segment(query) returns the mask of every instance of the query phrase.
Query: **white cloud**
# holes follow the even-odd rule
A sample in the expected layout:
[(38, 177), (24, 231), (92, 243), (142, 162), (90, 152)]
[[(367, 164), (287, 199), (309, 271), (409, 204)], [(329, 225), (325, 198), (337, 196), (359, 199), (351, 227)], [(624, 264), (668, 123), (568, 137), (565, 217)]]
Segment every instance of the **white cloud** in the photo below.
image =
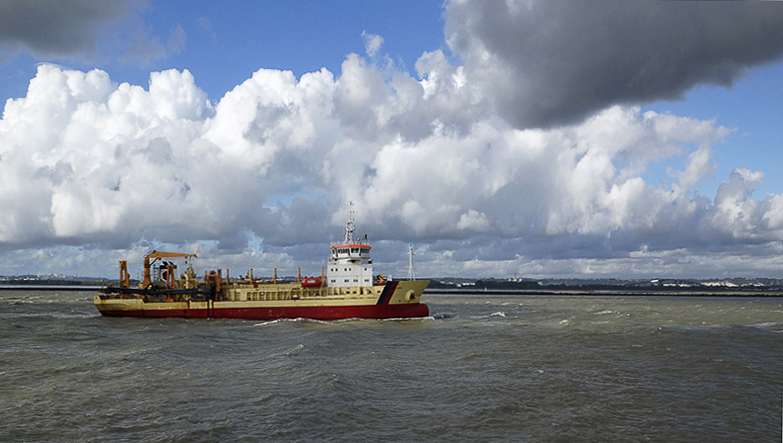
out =
[[(502, 274), (590, 273), (620, 276), (691, 269), (707, 272), (695, 259), (717, 249), (728, 258), (739, 243), (742, 255), (759, 254), (760, 269), (771, 269), (783, 226), (780, 194), (754, 200), (751, 195), (764, 173), (740, 167), (720, 187), (713, 201), (695, 195), (694, 188), (714, 174), (712, 146), (725, 141), (732, 131), (715, 123), (617, 105), (605, 109), (580, 123), (549, 129), (515, 129), (499, 116), (491, 102), (459, 66), (451, 65), (440, 51), (424, 53), (416, 64), (417, 78), (391, 64), (380, 66), (355, 54), (347, 57), (338, 78), (325, 69), (296, 78), (291, 72), (261, 69), (213, 105), (188, 71), (169, 70), (150, 74), (149, 88), (113, 82), (104, 71), (79, 72), (41, 64), (24, 97), (6, 102), (0, 126), (0, 245), (6, 252), (0, 259), (36, 263), (43, 250), (61, 256), (74, 253), (74, 245), (87, 245), (91, 256), (100, 255), (109, 270), (121, 254), (137, 256), (151, 244), (203, 250), (208, 263), (253, 261), (272, 258), (282, 263), (320, 263), (324, 257), (318, 245), (340, 236), (348, 200), (356, 203), (358, 228), (390, 249), (375, 255), (377, 263), (404, 261), (408, 242), (427, 252), (418, 259), (419, 275)], [(653, 163), (682, 159), (683, 170), (668, 170), (672, 183), (646, 183), (644, 175)], [(67, 261), (74, 269), (92, 261)], [(721, 263), (730, 271), (731, 259)]]
[(465, 229), (477, 231), (484, 231), (490, 226), (485, 214), (479, 212), (471, 209), (466, 213), (461, 214), (458, 222), (456, 228), (460, 230), (465, 230)]
[[(713, 147), (730, 139), (733, 129), (683, 116), (642, 111), (631, 104), (678, 97), (698, 83), (729, 86), (756, 66), (781, 58), (781, 11), (763, 2), (705, 5), (701, 2), (637, 3), (607, 2), (608, 8), (580, 2), (454, 0), (445, 3), (446, 41), (462, 64), (454, 63), (440, 50), (425, 52), (415, 63), (415, 76), (382, 55), (383, 37), (362, 32), (367, 57), (347, 55), (338, 76), (324, 69), (297, 77), (288, 71), (261, 69), (213, 104), (186, 69), (150, 73), (149, 85), (116, 84), (103, 70), (83, 72), (42, 64), (24, 97), (5, 102), (0, 132), (0, 271), (42, 268), (54, 271), (111, 275), (118, 258), (137, 260), (150, 246), (198, 251), (206, 266), (290, 267), (302, 262), (321, 269), (325, 241), (340, 237), (348, 200), (356, 202), (358, 227), (384, 246), (375, 250), (378, 265), (407, 263), (407, 243), (415, 242), (420, 275), (608, 275), (614, 276), (722, 274), (779, 272), (783, 233), (783, 194), (753, 195), (765, 173), (740, 166), (723, 180), (714, 198), (697, 195), (696, 188), (716, 173)], [(96, 36), (115, 24), (136, 41), (130, 47), (121, 42), (124, 61), (142, 64), (186, 49), (187, 36), (179, 24), (161, 38), (138, 15), (147, 2), (132, 0), (112, 2), (13, 0), (0, 4), (0, 60), (25, 47), (36, 56), (91, 57), (96, 50)], [(667, 182), (647, 183), (651, 167), (667, 164)], [(209, 19), (198, 18), (199, 27), (216, 38)]]
[(378, 53), (380, 49), (383, 44), (384, 40), (381, 36), (373, 34), (368, 33), (364, 30), (361, 35), (364, 41), (365, 49), (366, 53), (370, 58), (375, 57)]
[(715, 212), (713, 216), (713, 222), (715, 227), (729, 233), (734, 237), (756, 237), (763, 234), (762, 227), (759, 223), (761, 204), (750, 199), (753, 191), (763, 180), (764, 173), (751, 171), (746, 167), (733, 170), (728, 181), (722, 182), (717, 191), (715, 199)]
[(783, 195), (773, 195), (770, 200), (770, 207), (763, 217), (768, 223), (768, 228), (772, 230), (779, 230), (783, 229)]

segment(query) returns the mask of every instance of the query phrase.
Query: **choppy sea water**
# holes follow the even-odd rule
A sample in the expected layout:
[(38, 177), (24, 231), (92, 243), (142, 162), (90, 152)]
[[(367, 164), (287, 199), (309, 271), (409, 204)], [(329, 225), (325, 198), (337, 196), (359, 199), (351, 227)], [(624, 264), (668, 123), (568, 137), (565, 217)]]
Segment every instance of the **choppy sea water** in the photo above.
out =
[(754, 298), (499, 296), (455, 294), (424, 294), (432, 314), (431, 318), (400, 321), (354, 320), (335, 322), (104, 318), (99, 315), (88, 292), (0, 292), (0, 441), (142, 441), (151, 442), (252, 441), (601, 442), (777, 442), (781, 441), (783, 387), (783, 298)]

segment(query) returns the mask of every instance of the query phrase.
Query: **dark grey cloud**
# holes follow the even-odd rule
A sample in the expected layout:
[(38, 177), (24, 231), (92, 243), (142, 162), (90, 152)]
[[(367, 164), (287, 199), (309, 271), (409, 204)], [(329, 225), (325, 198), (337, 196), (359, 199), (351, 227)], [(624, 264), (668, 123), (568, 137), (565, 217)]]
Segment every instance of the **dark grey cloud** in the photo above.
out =
[(90, 54), (96, 51), (96, 32), (102, 27), (124, 17), (129, 11), (131, 4), (140, 3), (136, 0), (3, 0), (0, 4), (0, 43), (14, 47), (24, 47), (37, 55), (48, 55), (71, 56), (77, 54)]
[(504, 117), (517, 127), (545, 127), (578, 121), (613, 104), (649, 103), (658, 100), (676, 100), (695, 85), (706, 84), (729, 87), (755, 67), (778, 60), (783, 56), (783, 4), (776, 2), (675, 2), (608, 0), (593, 1), (571, 0), (466, 0), (449, 2), (446, 7), (446, 34), (452, 49), (462, 57), (470, 75), (492, 95)]

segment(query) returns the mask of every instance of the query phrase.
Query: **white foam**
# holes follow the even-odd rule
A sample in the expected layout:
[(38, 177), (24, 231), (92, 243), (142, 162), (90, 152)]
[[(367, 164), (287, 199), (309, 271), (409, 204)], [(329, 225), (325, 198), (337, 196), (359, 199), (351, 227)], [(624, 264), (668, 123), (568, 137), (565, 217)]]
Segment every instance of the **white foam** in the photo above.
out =
[(618, 312), (611, 310), (602, 310), (604, 311), (597, 312), (594, 314), (599, 315), (614, 314)]

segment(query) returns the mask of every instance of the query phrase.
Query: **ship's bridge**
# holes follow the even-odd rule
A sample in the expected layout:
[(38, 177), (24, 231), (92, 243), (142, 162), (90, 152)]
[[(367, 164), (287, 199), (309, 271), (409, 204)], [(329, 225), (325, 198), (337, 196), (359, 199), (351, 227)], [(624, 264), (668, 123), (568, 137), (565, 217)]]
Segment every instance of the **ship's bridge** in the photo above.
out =
[(331, 260), (337, 260), (342, 261), (346, 260), (353, 263), (356, 262), (366, 262), (371, 263), (370, 252), (371, 246), (362, 244), (348, 244), (344, 245), (335, 245), (331, 246)]

